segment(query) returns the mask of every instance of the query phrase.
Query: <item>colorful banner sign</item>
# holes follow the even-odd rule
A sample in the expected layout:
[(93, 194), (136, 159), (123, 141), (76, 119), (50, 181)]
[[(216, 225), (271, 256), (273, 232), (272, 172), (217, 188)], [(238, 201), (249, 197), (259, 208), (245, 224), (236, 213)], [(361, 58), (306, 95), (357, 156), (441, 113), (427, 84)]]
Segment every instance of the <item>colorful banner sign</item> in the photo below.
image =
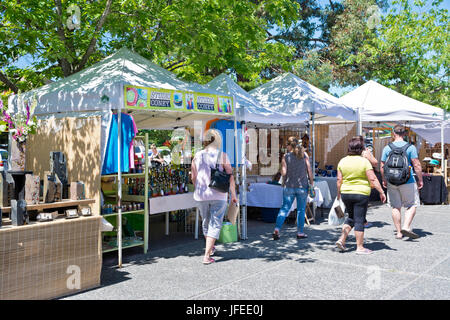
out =
[(129, 109), (146, 110), (176, 111), (191, 112), (197, 112), (219, 114), (233, 115), (234, 114), (232, 97), (226, 96), (219, 96), (205, 93), (189, 92), (175, 90), (151, 88), (132, 86), (125, 86), (125, 108)]

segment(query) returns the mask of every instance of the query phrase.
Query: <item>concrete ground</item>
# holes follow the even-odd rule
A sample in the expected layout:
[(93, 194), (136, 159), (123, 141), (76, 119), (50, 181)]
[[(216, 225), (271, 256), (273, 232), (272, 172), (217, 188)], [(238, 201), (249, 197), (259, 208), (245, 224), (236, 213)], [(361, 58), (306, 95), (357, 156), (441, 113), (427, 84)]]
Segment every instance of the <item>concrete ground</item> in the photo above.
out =
[(285, 224), (280, 241), (272, 241), (271, 234), (275, 225), (254, 220), (249, 220), (248, 239), (237, 243), (217, 245), (216, 264), (202, 265), (201, 260), (204, 249), (204, 240), (192, 240), (192, 235), (182, 237), (182, 244), (155, 247), (144, 256), (139, 249), (129, 249), (135, 251), (124, 251), (124, 263), (121, 270), (114, 266), (117, 262), (114, 255), (104, 256), (104, 266), (101, 278), (101, 287), (65, 298), (70, 299), (153, 299), (188, 300), (242, 300), (357, 299), (399, 299), (403, 300), (426, 299), (450, 299), (450, 206), (419, 206), (413, 225), (413, 230), (420, 235), (420, 239), (412, 240), (407, 238), (396, 240), (390, 210), (386, 205), (370, 207), (367, 220), (373, 224), (365, 233), (366, 247), (375, 251), (372, 255), (362, 256), (355, 254), (356, 242), (352, 231), (347, 243), (348, 251), (344, 253), (336, 251), (334, 244), (340, 233), (340, 227), (329, 227), (325, 218), (319, 223), (306, 228), (309, 239), (299, 240), (295, 239), (296, 229), (294, 224)]

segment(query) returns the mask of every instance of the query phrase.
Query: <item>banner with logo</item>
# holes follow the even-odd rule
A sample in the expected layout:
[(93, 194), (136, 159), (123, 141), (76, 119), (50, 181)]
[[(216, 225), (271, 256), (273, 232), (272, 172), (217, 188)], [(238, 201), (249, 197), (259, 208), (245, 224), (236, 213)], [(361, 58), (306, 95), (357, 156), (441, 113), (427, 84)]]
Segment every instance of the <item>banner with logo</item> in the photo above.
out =
[(129, 109), (144, 110), (178, 111), (187, 112), (196, 112), (217, 114), (234, 115), (233, 104), (232, 97), (226, 96), (220, 96), (204, 93), (190, 92), (174, 90), (132, 86), (125, 86), (125, 108)]

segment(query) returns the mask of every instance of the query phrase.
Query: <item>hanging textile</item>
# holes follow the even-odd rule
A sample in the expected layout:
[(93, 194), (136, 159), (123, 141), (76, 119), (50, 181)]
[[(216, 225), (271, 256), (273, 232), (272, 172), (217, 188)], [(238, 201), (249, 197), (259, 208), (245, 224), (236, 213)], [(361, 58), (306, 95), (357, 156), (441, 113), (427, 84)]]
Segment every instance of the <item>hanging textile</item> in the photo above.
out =
[[(132, 140), (131, 144), (130, 142), (129, 153), (129, 167), (130, 169), (134, 169), (135, 167), (134, 161), (135, 155), (133, 143), (133, 139)], [(134, 135), (133, 138), (135, 137), (137, 135), (138, 131), (137, 127), (133, 118), (131, 115), (129, 115), (132, 121), (133, 125), (133, 131)]]
[[(102, 172), (103, 175), (108, 174), (117, 173), (118, 163), (118, 114), (113, 114), (110, 126), (108, 141), (106, 149)], [(129, 172), (130, 164), (130, 149), (132, 141), (135, 136), (135, 128), (136, 126), (133, 119), (130, 115), (122, 113), (121, 118), (121, 152), (120, 150), (121, 158), (121, 171), (125, 173)]]

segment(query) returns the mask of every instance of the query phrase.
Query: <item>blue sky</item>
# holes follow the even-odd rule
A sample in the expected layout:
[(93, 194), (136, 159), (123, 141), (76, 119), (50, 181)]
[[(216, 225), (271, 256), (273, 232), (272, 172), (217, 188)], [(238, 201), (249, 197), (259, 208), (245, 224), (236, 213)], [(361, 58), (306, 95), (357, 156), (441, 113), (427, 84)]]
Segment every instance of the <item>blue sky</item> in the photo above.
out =
[[(14, 65), (20, 68), (24, 68), (31, 65), (33, 61), (33, 59), (30, 54), (20, 58)], [(332, 86), (329, 91), (333, 94), (337, 94), (339, 96), (346, 92), (350, 91), (355, 87), (344, 87), (346, 88)], [(425, 12), (429, 10), (432, 6), (431, 7), (432, 0), (426, 0), (427, 4), (422, 8), (414, 8), (418, 12), (425, 11)], [(446, 1), (444, 0), (441, 5), (441, 8), (446, 8), (444, 9), (450, 10), (450, 1)], [(323, 6), (328, 5), (330, 0), (318, 0), (318, 3)], [(392, 5), (392, 0), (388, 1), (391, 5), (388, 10), (394, 8)], [(336, 0), (331, 0), (334, 2), (339, 2)], [(385, 15), (386, 13), (381, 12)]]

